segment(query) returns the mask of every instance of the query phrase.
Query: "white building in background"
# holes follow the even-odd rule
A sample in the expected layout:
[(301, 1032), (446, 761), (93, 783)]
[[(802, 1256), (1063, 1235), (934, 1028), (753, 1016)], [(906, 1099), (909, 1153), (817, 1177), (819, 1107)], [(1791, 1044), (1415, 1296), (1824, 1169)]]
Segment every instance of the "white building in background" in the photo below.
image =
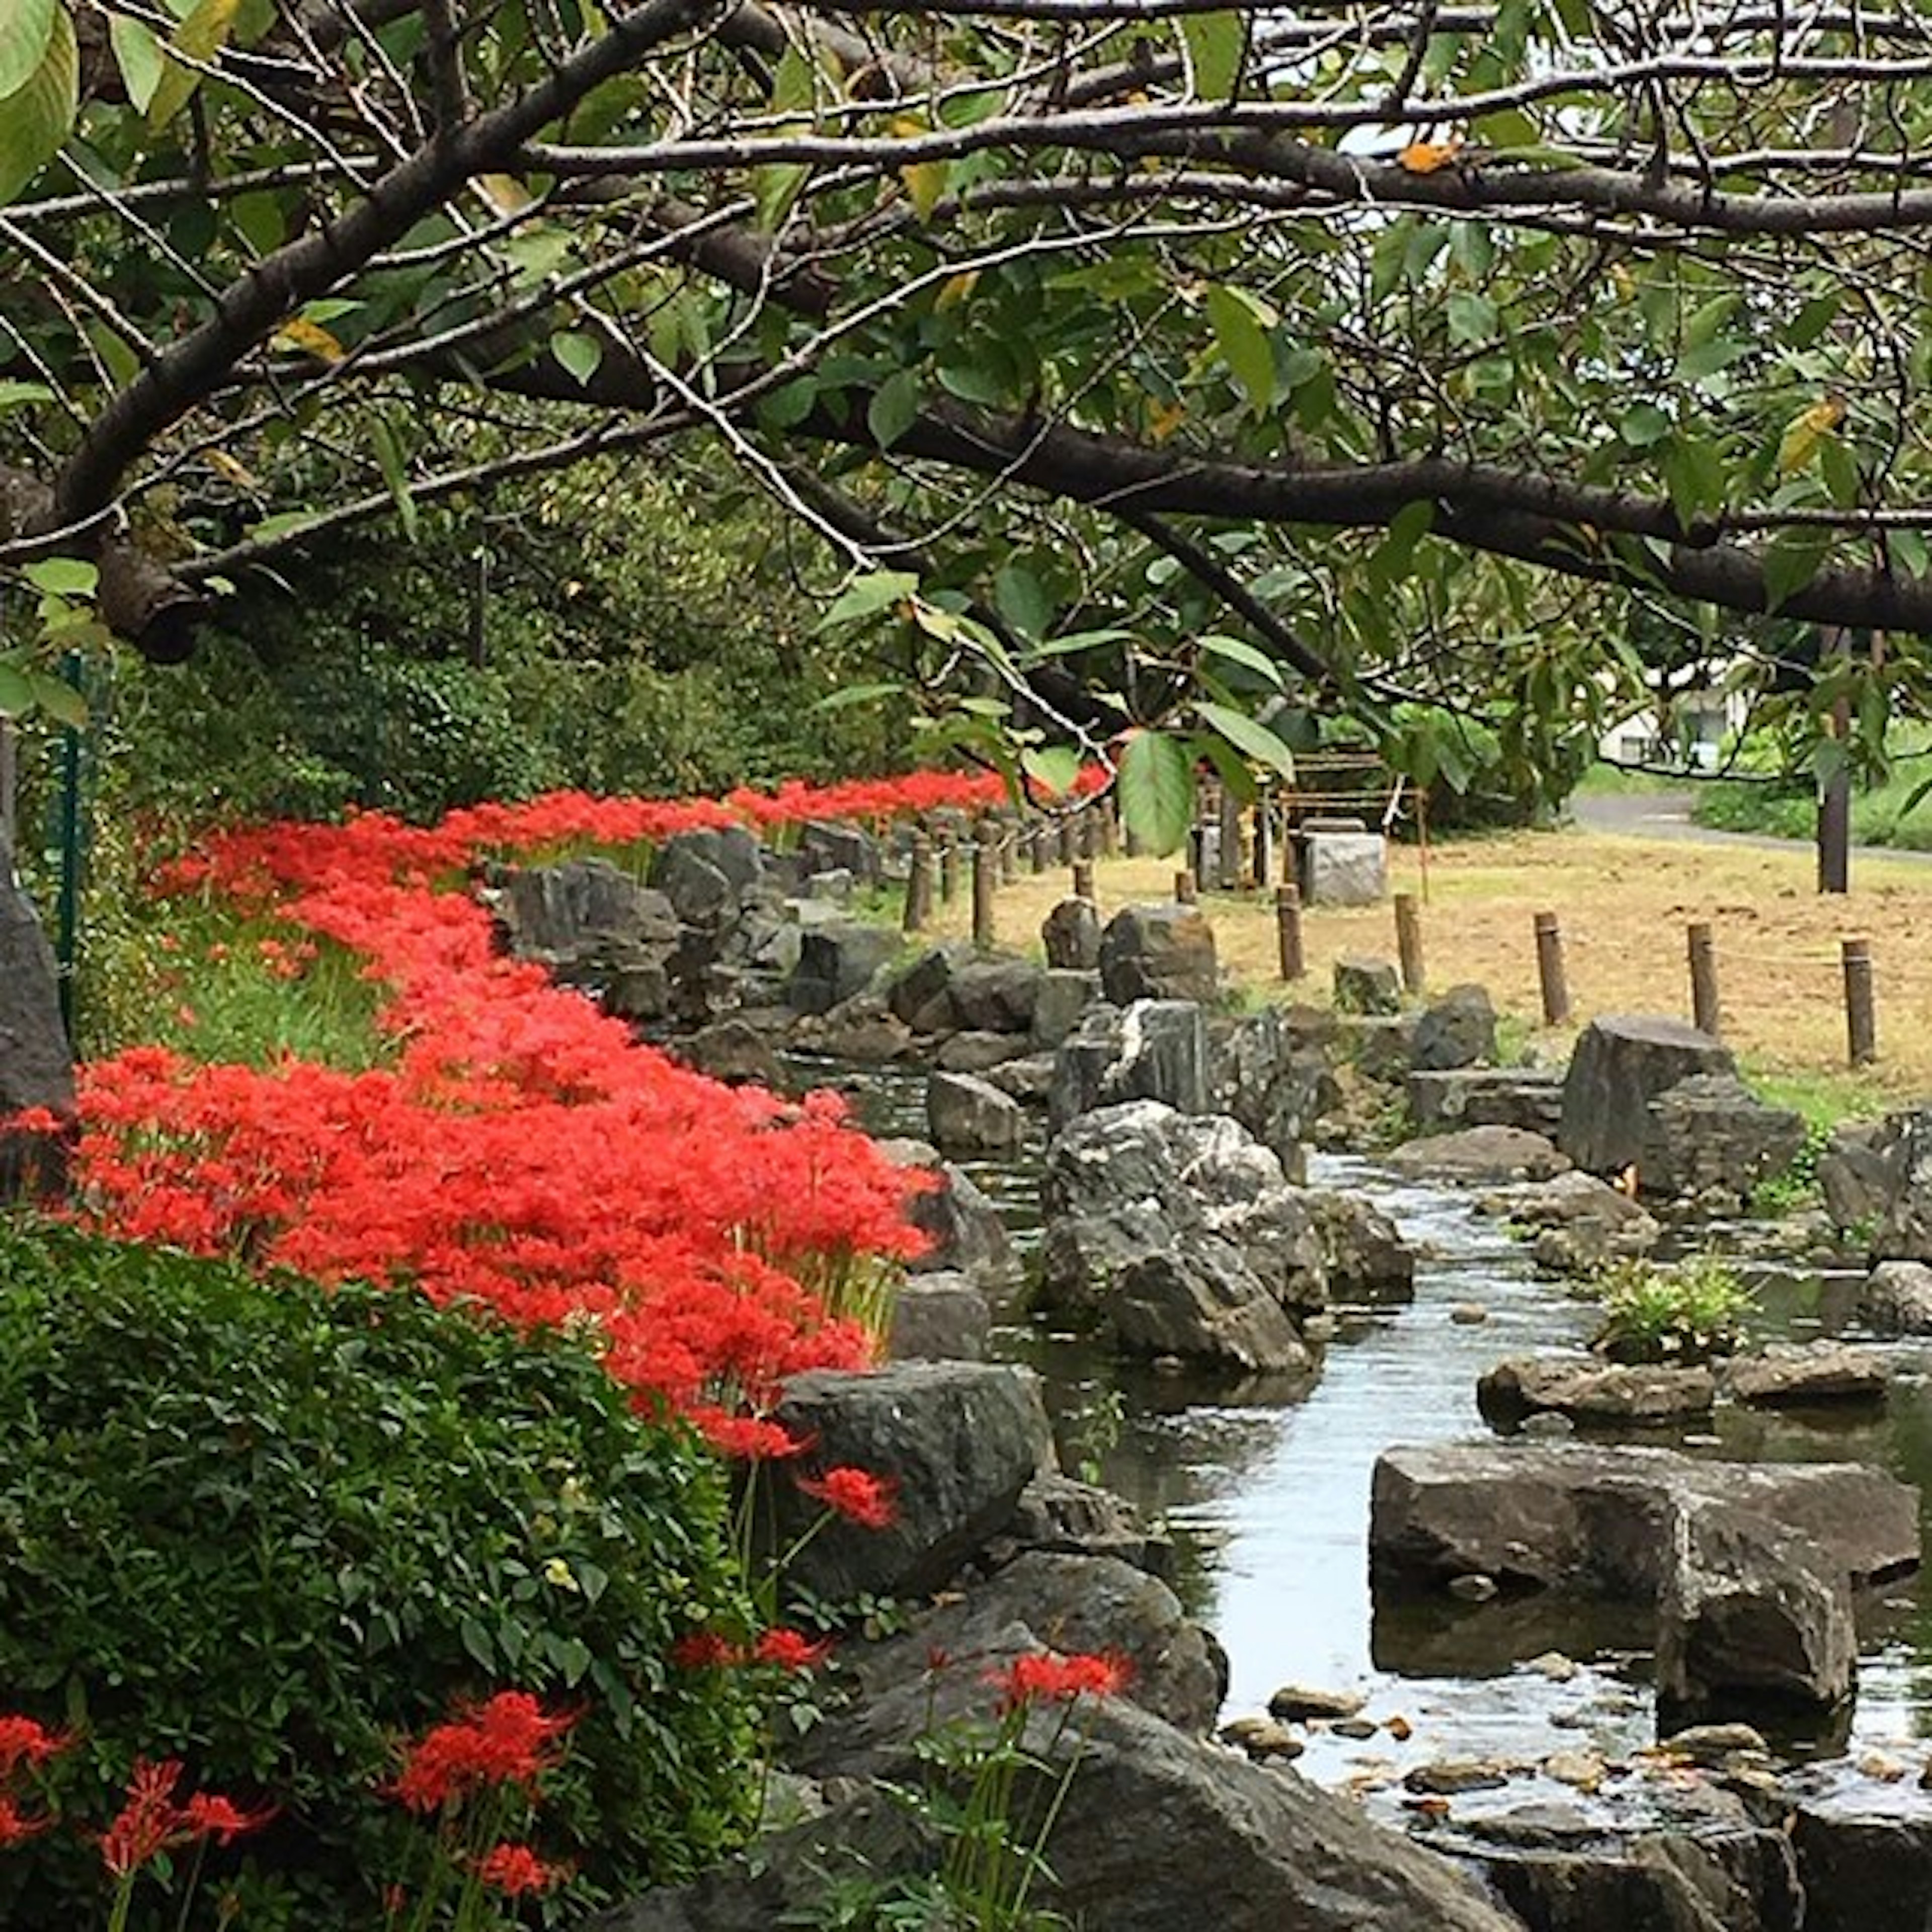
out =
[(1725, 749), (1747, 726), (1750, 706), (1744, 694), (1726, 688), (1730, 664), (1719, 663), (1709, 667), (1711, 681), (1670, 693), (1621, 718), (1602, 734), (1598, 747), (1600, 756), (1618, 763), (1671, 770), (1708, 771), (1716, 768)]

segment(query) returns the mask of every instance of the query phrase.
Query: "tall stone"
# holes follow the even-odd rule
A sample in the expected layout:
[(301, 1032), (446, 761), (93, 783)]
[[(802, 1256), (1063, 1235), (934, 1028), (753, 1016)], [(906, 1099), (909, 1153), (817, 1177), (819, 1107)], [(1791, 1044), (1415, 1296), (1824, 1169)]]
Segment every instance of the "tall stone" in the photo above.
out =
[(1578, 1167), (1600, 1174), (1619, 1171), (1640, 1160), (1650, 1120), (1650, 1103), (1677, 1083), (1694, 1076), (1737, 1072), (1733, 1055), (1713, 1036), (1681, 1019), (1657, 1016), (1604, 1016), (1592, 1022), (1578, 1039), (1565, 1079), (1558, 1146)]
[(1102, 934), (1099, 962), (1105, 996), (1121, 1006), (1142, 999), (1212, 1002), (1219, 993), (1217, 958), (1212, 926), (1196, 906), (1176, 904), (1140, 904), (1124, 908), (1108, 922)]

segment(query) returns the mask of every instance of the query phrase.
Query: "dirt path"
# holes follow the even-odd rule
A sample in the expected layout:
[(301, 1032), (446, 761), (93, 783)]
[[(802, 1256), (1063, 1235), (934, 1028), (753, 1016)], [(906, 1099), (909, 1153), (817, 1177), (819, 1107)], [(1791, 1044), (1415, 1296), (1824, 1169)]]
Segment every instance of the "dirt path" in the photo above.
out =
[[(1806, 844), (1724, 835), (1694, 837), (1645, 821), (1660, 803), (1651, 796), (1633, 829), (1513, 833), (1435, 844), (1426, 858), (1412, 845), (1393, 852), (1391, 886), (1420, 900), (1428, 983), (1482, 982), (1509, 1019), (1511, 1046), (1558, 1054), (1574, 1030), (1542, 1028), (1532, 928), (1536, 913), (1555, 911), (1563, 934), (1575, 1022), (1616, 1011), (1689, 1014), (1686, 926), (1706, 921), (1714, 931), (1724, 1034), (1751, 1072), (1814, 1090), (1842, 1111), (1932, 1094), (1932, 877), (1922, 856), (1859, 854), (1849, 896), (1822, 898), (1814, 890), (1814, 858)], [(1388, 905), (1360, 909), (1310, 908), (1304, 916), (1309, 974), (1288, 996), (1325, 1002), (1334, 961), (1342, 956), (1396, 956), (1392, 914)], [(1282, 997), (1271, 910), (1261, 895), (1203, 895), (1227, 968), (1262, 997)], [(1846, 1073), (1840, 940), (1867, 938), (1875, 962), (1880, 1062), (1855, 1079)], [(999, 895), (1000, 930), (1012, 944), (1032, 943), (1044, 914), (1066, 889), (1064, 872), (1023, 878)], [(1102, 861), (1096, 884), (1103, 915), (1131, 901), (1166, 898), (1172, 892), (1171, 861)], [(944, 929), (958, 934), (968, 920), (964, 895), (944, 914)]]

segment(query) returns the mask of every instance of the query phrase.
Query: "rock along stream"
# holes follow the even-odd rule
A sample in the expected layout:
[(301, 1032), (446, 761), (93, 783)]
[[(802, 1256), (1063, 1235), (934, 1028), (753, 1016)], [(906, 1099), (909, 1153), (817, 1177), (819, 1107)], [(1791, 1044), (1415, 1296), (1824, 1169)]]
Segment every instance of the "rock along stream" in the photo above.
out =
[[(1299, 1768), (1324, 1784), (1384, 1787), (1412, 1766), (1441, 1758), (1534, 1760), (1569, 1746), (1620, 1757), (1653, 1740), (1644, 1627), (1532, 1599), (1506, 1606), (1442, 1603), (1376, 1616), (1367, 1581), (1370, 1478), (1376, 1455), (1390, 1445), (1488, 1436), (1474, 1400), (1478, 1374), (1503, 1357), (1580, 1345), (1592, 1328), (1592, 1306), (1532, 1268), (1527, 1251), (1462, 1191), (1402, 1180), (1353, 1156), (1316, 1156), (1309, 1184), (1363, 1194), (1391, 1216), (1418, 1256), (1412, 1305), (1336, 1310), (1336, 1328), (1313, 1383), (1230, 1385), (1128, 1366), (1079, 1342), (1019, 1324), (996, 1331), (996, 1350), (1041, 1371), (1069, 1472), (1092, 1475), (1167, 1526), (1177, 1544), (1176, 1589), (1230, 1655), (1229, 1717), (1262, 1710), (1275, 1688), (1288, 1682), (1366, 1694), (1372, 1736), (1312, 1728)], [(1741, 1459), (1874, 1462), (1932, 1494), (1932, 1382), (1910, 1354), (1901, 1355), (1887, 1410), (1854, 1420), (1725, 1408), (1716, 1422), (1625, 1437)], [(1918, 1767), (1932, 1724), (1932, 1588), (1916, 1577), (1888, 1591), (1863, 1630), (1858, 1694), (1848, 1734), (1780, 1740), (1794, 1754)], [(1762, 1332), (1803, 1337), (1839, 1329), (1855, 1278), (1744, 1263), (1759, 1291)], [(860, 1075), (819, 1064), (807, 1077), (853, 1089), (867, 1125), (879, 1133), (923, 1134), (923, 1075), (868, 1068)], [(964, 1165), (999, 1207), (1024, 1255), (1037, 1219), (1036, 1157)], [(1718, 1229), (1714, 1244), (1732, 1252), (1747, 1231)]]

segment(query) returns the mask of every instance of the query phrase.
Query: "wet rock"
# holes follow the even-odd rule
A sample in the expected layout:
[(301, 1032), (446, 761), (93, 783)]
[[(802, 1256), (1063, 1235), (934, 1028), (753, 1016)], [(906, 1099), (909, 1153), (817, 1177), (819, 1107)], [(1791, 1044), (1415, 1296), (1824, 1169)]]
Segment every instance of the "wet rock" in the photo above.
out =
[(1451, 1797), (1476, 1790), (1500, 1788), (1509, 1781), (1507, 1768), (1491, 1761), (1450, 1760), (1418, 1766), (1408, 1772), (1402, 1780), (1405, 1788), (1415, 1792)]
[(1540, 1135), (1554, 1144), (1561, 1123), (1563, 1074), (1557, 1070), (1535, 1068), (1466, 1068), (1451, 1071), (1417, 1071), (1409, 1073), (1406, 1086), (1410, 1117), (1418, 1132), (1426, 1135), (1483, 1126), (1510, 1126)]
[(1515, 1358), (1498, 1364), (1480, 1377), (1477, 1393), (1478, 1408), (1491, 1423), (1509, 1427), (1535, 1411), (1557, 1411), (1580, 1424), (1654, 1424), (1709, 1412), (1717, 1394), (1715, 1380), (1709, 1368), (1609, 1364), (1591, 1357)]
[(1735, 1058), (1720, 1042), (1682, 1020), (1654, 1016), (1599, 1017), (1585, 1028), (1573, 1052), (1566, 1078), (1558, 1145), (1578, 1167), (1598, 1174), (1616, 1173), (1640, 1160), (1649, 1120), (1649, 1103), (1678, 1082), (1698, 1074), (1736, 1074)]
[(1589, 1275), (1615, 1260), (1640, 1257), (1652, 1250), (1662, 1235), (1658, 1222), (1629, 1196), (1592, 1175), (1574, 1172), (1560, 1175), (1538, 1187), (1516, 1191), (1508, 1198), (1506, 1211), (1515, 1226), (1532, 1233), (1532, 1252), (1539, 1268), (1553, 1274)]
[(842, 1002), (826, 1013), (800, 1020), (797, 1036), (800, 1042), (832, 1058), (863, 1065), (886, 1064), (912, 1057), (916, 1046), (910, 1031), (876, 995), (863, 993)]
[(1162, 904), (1128, 906), (1108, 921), (1102, 935), (1099, 963), (1106, 998), (1120, 1006), (1142, 1000), (1208, 1004), (1219, 998), (1218, 964), (1212, 926), (1196, 907)]
[(1049, 1122), (1057, 1129), (1096, 1109), (1134, 1100), (1158, 1101), (1184, 1114), (1205, 1114), (1209, 1106), (1206, 1036), (1202, 1009), (1190, 1001), (1145, 1000), (1122, 1007), (1102, 1005), (1090, 1010), (1059, 1048), (1048, 1103)]
[(1731, 1400), (1762, 1407), (1881, 1404), (1888, 1398), (1892, 1364), (1876, 1351), (1822, 1340), (1804, 1345), (1771, 1344), (1760, 1354), (1734, 1359), (1725, 1366), (1720, 1381), (1721, 1392)]
[(1520, 1129), (1503, 1126), (1480, 1126), (1412, 1141), (1390, 1151), (1384, 1164), (1401, 1175), (1454, 1185), (1480, 1185), (1521, 1180), (1542, 1180), (1564, 1173), (1569, 1161), (1544, 1137)]
[(1807, 1129), (1802, 1114), (1761, 1100), (1734, 1074), (1714, 1072), (1680, 1080), (1651, 1100), (1636, 1162), (1643, 1192), (1664, 1197), (1743, 1201), (1759, 1182), (1788, 1168), (1804, 1145)]
[(928, 1148), (926, 1160), (910, 1163), (935, 1168), (938, 1184), (914, 1194), (907, 1202), (906, 1218), (928, 1237), (928, 1250), (910, 1264), (915, 1270), (955, 1270), (965, 1273), (983, 1288), (994, 1293), (1010, 1286), (1018, 1270), (1006, 1228), (991, 1201), (962, 1168), (933, 1160)]
[(1373, 1720), (1364, 1717), (1336, 1720), (1329, 1726), (1335, 1736), (1352, 1741), (1360, 1742), (1376, 1736), (1381, 1727)]
[(950, 1073), (974, 1075), (983, 1074), (1028, 1054), (1028, 1042), (1025, 1036), (980, 1030), (962, 1030), (942, 1040), (933, 1061), (939, 1070)]
[(1042, 969), (1028, 960), (1016, 958), (980, 958), (959, 965), (952, 975), (949, 991), (958, 1026), (963, 1030), (1024, 1036), (1030, 1030)]
[(1654, 1601), (1671, 1547), (1672, 1510), (1680, 1498), (1723, 1502), (1780, 1523), (1814, 1545), (1822, 1560), (1859, 1582), (1913, 1568), (1919, 1558), (1916, 1491), (1876, 1470), (1849, 1463), (1751, 1464), (1708, 1461), (1660, 1448), (1520, 1442), (1393, 1448), (1378, 1459), (1373, 1478), (1370, 1544), (1371, 1574), (1378, 1588), (1432, 1589), (1460, 1574), (1483, 1571), (1516, 1587), (1558, 1587), (1612, 1600)]
[(1881, 1335), (1914, 1335), (1932, 1334), (1932, 1265), (1922, 1261), (1882, 1261), (1873, 1268), (1861, 1292), (1856, 1312), (1859, 1318)]
[(1478, 984), (1466, 983), (1452, 987), (1424, 1010), (1418, 1022), (1410, 1053), (1410, 1070), (1426, 1072), (1461, 1069), (1493, 1060), (1496, 1052), (1496, 1015), (1487, 989)]
[(1342, 1014), (1393, 1016), (1400, 1012), (1402, 1004), (1401, 981), (1397, 965), (1384, 959), (1345, 956), (1335, 961), (1332, 972), (1332, 995), (1336, 1010)]
[(1741, 1754), (1766, 1756), (1769, 1750), (1763, 1734), (1754, 1726), (1738, 1720), (1661, 1726), (1660, 1748), (1703, 1764), (1718, 1764)]
[(1252, 1760), (1258, 1762), (1290, 1761), (1304, 1754), (1306, 1744), (1286, 1724), (1270, 1718), (1250, 1716), (1238, 1718), (1223, 1726), (1219, 1735), (1222, 1741), (1244, 1751)]
[(1039, 1307), (1084, 1331), (1103, 1327), (1115, 1287), (1129, 1264), (1172, 1245), (1176, 1231), (1150, 1200), (1099, 1214), (1067, 1215), (1048, 1220), (1040, 1245)]
[(1004, 1538), (1013, 1547), (1092, 1556), (1110, 1556), (1170, 1582), (1174, 1558), (1173, 1545), (1163, 1534), (1148, 1532), (1130, 1503), (1110, 1490), (1052, 1471), (1038, 1474), (1022, 1493)]
[(1292, 1684), (1278, 1688), (1268, 1700), (1268, 1708), (1270, 1716), (1280, 1720), (1306, 1722), (1312, 1720), (1336, 1720), (1351, 1718), (1363, 1710), (1367, 1702), (1366, 1693)]
[(916, 1359), (980, 1360), (985, 1358), (991, 1325), (991, 1312), (985, 1296), (968, 1276), (958, 1273), (937, 1272), (911, 1276), (901, 1286), (894, 1300), (886, 1349), (888, 1359), (898, 1360)]
[(1089, 899), (1070, 896), (1052, 908), (1042, 923), (1041, 938), (1048, 968), (1086, 971), (1097, 970), (1100, 963), (1101, 927), (1097, 909)]
[(1580, 1668), (1574, 1660), (1559, 1651), (1545, 1652), (1528, 1660), (1522, 1666), (1524, 1670), (1555, 1682), (1568, 1682), (1576, 1678)]
[(1660, 1707), (1678, 1713), (1722, 1712), (1739, 1707), (1828, 1710), (1850, 1695), (1856, 1672), (1857, 1642), (1850, 1585), (1846, 1570), (1778, 1522), (1726, 1498), (1684, 1498), (1675, 1504), (1669, 1530), (1672, 1546), (1658, 1596), (1656, 1680)]
[(1932, 1924), (1932, 1801), (1887, 1792), (1860, 1794), (1822, 1788), (1815, 1780), (1811, 1789), (1800, 1788), (1790, 1835), (1807, 1902), (1804, 1932), (1877, 1932), (1882, 1928), (1915, 1932)]
[(1024, 1144), (1028, 1119), (1024, 1109), (1015, 1101), (973, 1075), (936, 1071), (928, 1077), (926, 1091), (927, 1114), (932, 1138), (944, 1154), (982, 1154), (1009, 1152)]
[(1100, 991), (1097, 971), (1050, 967), (1042, 976), (1036, 995), (1030, 1042), (1035, 1049), (1056, 1049), (1076, 1030), (1090, 1007), (1100, 1000)]
[(751, 1084), (775, 1089), (782, 1085), (783, 1073), (777, 1051), (765, 1030), (741, 1018), (731, 1018), (712, 1023), (676, 1042), (678, 1055), (699, 1072), (728, 1084)]
[(1312, 1366), (1312, 1358), (1283, 1308), (1232, 1243), (1210, 1234), (1191, 1238), (1184, 1250), (1149, 1253), (1130, 1262), (1120, 1274), (1107, 1306), (1114, 1334), (1120, 1346), (1130, 1352), (1154, 1357), (1171, 1356), (1223, 1368), (1257, 1373), (1298, 1372)]
[(1401, 1238), (1393, 1220), (1363, 1197), (1328, 1190), (1301, 1190), (1297, 1196), (1313, 1225), (1320, 1246), (1329, 1297), (1339, 1300), (1376, 1304), (1405, 1304), (1414, 1299), (1416, 1259), (1414, 1251)]
[(856, 922), (826, 924), (806, 931), (802, 936), (799, 964), (787, 988), (788, 1001), (800, 1013), (822, 1013), (868, 988), (874, 976), (898, 950), (898, 935), (884, 928)]
[[(792, 1436), (809, 1442), (817, 1466), (854, 1466), (891, 1478), (896, 1492), (894, 1521), (877, 1530), (834, 1519), (790, 1556), (788, 1579), (824, 1598), (844, 1601), (862, 1594), (919, 1594), (940, 1587), (970, 1556), (1010, 1521), (1021, 1493), (1040, 1471), (1054, 1463), (1051, 1434), (1035, 1378), (1011, 1366), (963, 1362), (900, 1362), (861, 1375), (817, 1370), (788, 1380), (775, 1418)], [(790, 1550), (822, 1507), (786, 1483), (761, 1491), (767, 1549)]]
[(1453, 1324), (1461, 1326), (1482, 1325), (1490, 1319), (1488, 1310), (1480, 1304), (1465, 1303), (1452, 1306), (1449, 1311), (1449, 1318)]

